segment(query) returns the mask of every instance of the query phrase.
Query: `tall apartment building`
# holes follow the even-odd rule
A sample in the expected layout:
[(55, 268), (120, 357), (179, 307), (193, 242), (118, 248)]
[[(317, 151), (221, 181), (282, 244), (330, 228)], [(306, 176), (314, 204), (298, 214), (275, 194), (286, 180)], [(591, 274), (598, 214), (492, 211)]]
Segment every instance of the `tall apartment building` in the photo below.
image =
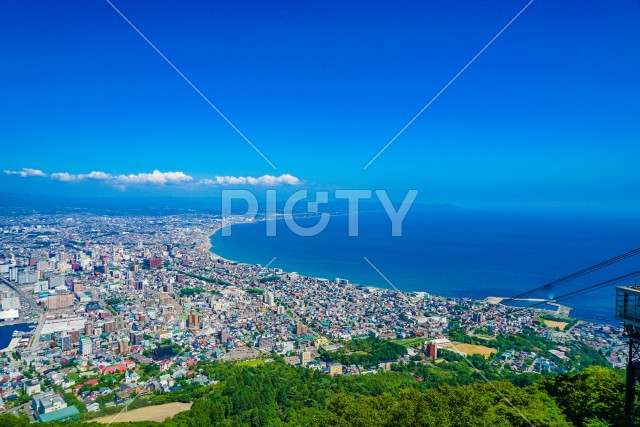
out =
[(129, 333), (129, 338), (131, 345), (138, 345), (142, 344), (143, 338), (143, 333), (138, 331), (133, 331)]
[(71, 336), (69, 335), (64, 335), (60, 337), (60, 346), (62, 351), (66, 351), (71, 350), (72, 346), (71, 340)]
[(39, 278), (39, 272), (27, 269), (26, 269), (17, 274), (17, 278), (18, 282), (19, 285), (30, 284), (38, 282)]
[(308, 330), (307, 326), (301, 323), (298, 323), (296, 326), (296, 335), (300, 336), (306, 334)]
[(19, 269), (17, 266), (12, 266), (10, 267), (9, 268), (9, 280), (12, 281), (17, 281)]
[(85, 336), (80, 339), (80, 354), (84, 356), (92, 354), (93, 350), (93, 344), (91, 338)]
[(271, 292), (265, 292), (263, 295), (263, 302), (268, 305), (270, 306), (274, 306), (275, 304), (275, 298), (273, 293)]
[(306, 367), (311, 361), (311, 355), (310, 351), (306, 350), (305, 350), (300, 353), (300, 364), (302, 367)]
[(73, 306), (73, 293), (64, 293), (60, 294), (49, 295), (47, 298), (47, 307), (52, 310), (59, 309), (67, 308)]
[(83, 284), (81, 282), (74, 280), (73, 284), (72, 285), (72, 291), (75, 293), (82, 292), (84, 288)]
[(124, 340), (119, 341), (119, 353), (121, 354), (125, 354), (128, 352), (129, 344), (129, 340), (125, 338)]
[(329, 373), (331, 376), (335, 376), (342, 375), (343, 371), (343, 366), (339, 363), (332, 363), (330, 364), (329, 365)]
[(106, 333), (112, 333), (116, 331), (117, 330), (115, 321), (110, 321), (104, 323), (103, 331)]
[(432, 359), (436, 359), (437, 357), (437, 348), (436, 344), (432, 343), (428, 343), (430, 344), (426, 344), (426, 351), (427, 357), (431, 358)]
[(200, 316), (197, 314), (189, 314), (187, 321), (187, 326), (191, 328), (198, 328), (200, 323)]
[(49, 288), (52, 289), (56, 287), (63, 286), (65, 285), (65, 276), (61, 275), (59, 276), (53, 276), (49, 277), (48, 282), (49, 280)]

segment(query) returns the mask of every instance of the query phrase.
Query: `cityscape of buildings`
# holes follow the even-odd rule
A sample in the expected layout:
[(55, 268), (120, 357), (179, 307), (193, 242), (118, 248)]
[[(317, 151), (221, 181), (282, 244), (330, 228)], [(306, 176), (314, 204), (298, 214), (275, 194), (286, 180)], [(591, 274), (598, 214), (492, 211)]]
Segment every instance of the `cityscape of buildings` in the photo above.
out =
[[(354, 375), (387, 370), (400, 360), (386, 361), (375, 366), (351, 366), (324, 362), (318, 357), (321, 350), (330, 352), (341, 348), (349, 340), (367, 337), (396, 340), (424, 338), (402, 360), (419, 353), (427, 359), (437, 359), (440, 348), (464, 354), (450, 334), (451, 324), (471, 335), (519, 334), (526, 330), (554, 344), (549, 356), (511, 349), (494, 356), (492, 364), (513, 372), (561, 372), (575, 347), (586, 345), (604, 355), (613, 367), (625, 366), (625, 348), (622, 328), (579, 321), (564, 329), (540, 320), (540, 310), (518, 309), (487, 300), (442, 298), (421, 292), (405, 292), (350, 284), (346, 279), (314, 278), (280, 270), (226, 260), (211, 252), (209, 237), (228, 222), (214, 215), (137, 216), (113, 216), (76, 214), (0, 217), (0, 319), (6, 324), (32, 324), (32, 330), (16, 334), (0, 355), (0, 406), (9, 411), (25, 410), (34, 420), (49, 421), (67, 418), (78, 413), (52, 386), (73, 394), (91, 411), (121, 404), (142, 391), (172, 392), (182, 377), (208, 385), (212, 381), (192, 369), (201, 360), (235, 361), (272, 358), (280, 354), (289, 364), (323, 371), (331, 375)], [(121, 381), (110, 388), (87, 390), (90, 376), (123, 373)], [(140, 368), (154, 364), (161, 373), (143, 381)], [(96, 403), (102, 395), (113, 397), (106, 403)]]

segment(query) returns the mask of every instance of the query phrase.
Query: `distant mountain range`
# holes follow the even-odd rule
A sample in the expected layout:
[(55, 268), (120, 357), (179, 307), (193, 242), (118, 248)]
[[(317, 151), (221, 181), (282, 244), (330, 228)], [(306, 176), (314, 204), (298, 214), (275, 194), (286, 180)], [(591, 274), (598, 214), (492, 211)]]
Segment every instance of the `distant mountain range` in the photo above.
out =
[[(89, 213), (121, 215), (162, 215), (196, 213), (204, 213), (219, 214), (221, 210), (220, 195), (198, 197), (188, 196), (149, 196), (145, 197), (131, 196), (115, 197), (111, 196), (83, 197), (1, 192), (0, 197), (0, 215), (20, 215), (36, 213), (44, 214), (67, 213)], [(325, 212), (347, 212), (347, 200), (330, 200), (327, 204), (321, 205), (320, 209)], [(452, 204), (427, 204), (415, 202), (412, 209), (441, 210), (451, 210), (459, 208)], [(360, 201), (360, 211), (382, 210), (378, 200), (373, 199), (368, 201)], [(286, 199), (278, 200), (277, 208), (278, 212), (282, 211)], [(238, 203), (237, 212), (242, 212), (246, 208), (246, 204)], [(259, 201), (259, 209), (264, 212), (264, 201)], [(307, 204), (300, 202), (298, 211), (304, 208)], [(395, 201), (396, 206), (400, 203)]]

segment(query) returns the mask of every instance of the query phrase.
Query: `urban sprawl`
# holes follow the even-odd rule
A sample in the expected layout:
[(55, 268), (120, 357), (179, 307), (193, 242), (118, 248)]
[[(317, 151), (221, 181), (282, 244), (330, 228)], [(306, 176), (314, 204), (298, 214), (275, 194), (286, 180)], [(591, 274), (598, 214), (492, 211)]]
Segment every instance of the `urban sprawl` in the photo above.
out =
[[(169, 393), (180, 387), (182, 379), (207, 385), (214, 381), (195, 369), (201, 360), (228, 362), (259, 360), (263, 363), (280, 356), (293, 365), (337, 375), (362, 375), (390, 369), (394, 364), (414, 360), (430, 363), (446, 350), (464, 355), (483, 354), (494, 365), (515, 373), (563, 372), (570, 364), (575, 347), (586, 345), (604, 356), (614, 368), (624, 367), (626, 350), (621, 327), (561, 319), (543, 310), (514, 308), (501, 304), (499, 297), (482, 300), (441, 298), (421, 292), (408, 292), (354, 285), (343, 279), (314, 278), (276, 269), (226, 260), (211, 252), (210, 236), (230, 221), (211, 215), (135, 216), (73, 215), (0, 216), (0, 324), (12, 332), (11, 324), (32, 325), (12, 337), (0, 354), (0, 407), (13, 413), (24, 412), (34, 421), (62, 420), (78, 414), (78, 408), (62, 396), (71, 393), (91, 412), (126, 404), (133, 396), (148, 393)], [(369, 337), (408, 343), (408, 354), (370, 367), (321, 361), (320, 353), (342, 351), (349, 341)], [(514, 349), (492, 350), (491, 336), (526, 332), (549, 341), (552, 349), (545, 353)], [(450, 332), (454, 324), (456, 330), (486, 342), (485, 346), (459, 342)], [(97, 388), (96, 376), (122, 374), (108, 387)], [(147, 379), (143, 371), (151, 365), (158, 373)]]

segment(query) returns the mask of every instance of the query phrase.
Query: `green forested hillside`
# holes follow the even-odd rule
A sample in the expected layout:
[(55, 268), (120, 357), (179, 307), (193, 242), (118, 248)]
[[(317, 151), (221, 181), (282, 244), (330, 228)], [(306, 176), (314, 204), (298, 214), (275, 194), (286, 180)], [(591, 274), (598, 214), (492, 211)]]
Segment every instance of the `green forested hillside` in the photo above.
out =
[[(231, 426), (421, 426), (583, 426), (626, 425), (620, 415), (625, 382), (620, 373), (607, 368), (593, 367), (577, 374), (543, 377), (523, 388), (506, 381), (493, 381), (489, 384), (476, 374), (476, 381), (465, 385), (449, 385), (444, 381), (437, 385), (432, 381), (418, 381), (414, 373), (408, 370), (367, 375), (332, 378), (322, 372), (291, 367), (279, 359), (271, 363), (253, 367), (208, 362), (199, 364), (199, 369), (208, 376), (221, 381), (213, 386), (184, 389), (169, 396), (169, 400), (194, 400), (194, 405), (190, 411), (179, 414), (161, 424), (168, 427)], [(0, 419), (1, 426), (27, 426), (27, 422), (4, 414)], [(159, 423), (115, 423), (111, 426), (159, 426)], [(135, 407), (147, 398), (140, 398)]]

